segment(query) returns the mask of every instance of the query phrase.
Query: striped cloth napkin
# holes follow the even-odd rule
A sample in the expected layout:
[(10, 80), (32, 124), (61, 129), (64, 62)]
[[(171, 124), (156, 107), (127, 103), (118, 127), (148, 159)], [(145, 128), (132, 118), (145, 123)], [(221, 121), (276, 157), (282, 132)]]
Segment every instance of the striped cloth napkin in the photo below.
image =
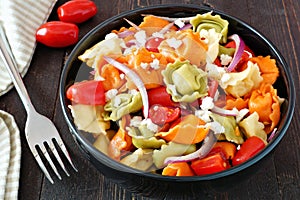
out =
[[(35, 33), (39, 26), (46, 22), (57, 0), (0, 0), (0, 20), (3, 25), (20, 73), (23, 77), (25, 75), (28, 69), (36, 46)], [(20, 159), (21, 153), (20, 136), (19, 131), (13, 117), (10, 114), (0, 111), (0, 200), (11, 200), (18, 199), (19, 180), (20, 172)], [(9, 91), (13, 85), (9, 75), (1, 59), (0, 60), (0, 96)]]
[(0, 110), (0, 199), (17, 199), (18, 195), (19, 181), (20, 168), (21, 154), (21, 150), (20, 137), (19, 130), (14, 120), (13, 116), (5, 112)]
[[(1, 0), (0, 7), (0, 21), (2, 21), (6, 34), (19, 69), (20, 74), (23, 76), (25, 75), (28, 69), (36, 46), (35, 33), (38, 27), (45, 22), (48, 18), (57, 0)], [(4, 94), (12, 88), (12, 83), (8, 73), (7, 73), (5, 68), (1, 59), (0, 60), (0, 96)]]

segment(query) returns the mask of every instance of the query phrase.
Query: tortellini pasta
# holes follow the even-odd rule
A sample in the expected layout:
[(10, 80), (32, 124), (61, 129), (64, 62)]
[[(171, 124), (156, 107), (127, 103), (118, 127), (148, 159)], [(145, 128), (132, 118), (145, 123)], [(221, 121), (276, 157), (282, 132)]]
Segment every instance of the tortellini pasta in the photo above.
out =
[(116, 121), (120, 119), (123, 116), (130, 113), (135, 112), (136, 112), (141, 109), (143, 105), (142, 102), (141, 93), (137, 92), (133, 94), (131, 93), (123, 93), (119, 94), (111, 99), (104, 107), (105, 112), (103, 113), (104, 117), (105, 120), (109, 120)]
[(139, 170), (145, 171), (149, 171), (153, 170), (151, 169), (153, 164), (152, 157), (153, 150), (149, 149), (143, 149), (139, 148), (136, 150), (131, 154), (123, 158), (120, 162), (128, 166)]
[(201, 38), (205, 38), (205, 41), (207, 41), (208, 47), (206, 59), (207, 64), (208, 63), (213, 63), (214, 61), (217, 57), (219, 53), (219, 40), (221, 39), (222, 35), (219, 33), (213, 28), (212, 29), (206, 30), (207, 29), (202, 29), (200, 32), (200, 36)]
[(220, 85), (225, 91), (227, 93), (237, 98), (241, 97), (245, 95), (258, 87), (263, 79), (260, 74), (259, 67), (255, 64), (249, 61), (245, 70), (241, 72), (235, 72), (227, 73), (223, 74), (222, 79), (221, 77)]
[(87, 65), (95, 69), (96, 69), (99, 64), (99, 63), (101, 60), (102, 56), (111, 54), (118, 55), (122, 55), (122, 51), (121, 44), (122, 43), (124, 42), (119, 38), (116, 36), (117, 37), (112, 37), (104, 40), (96, 44), (91, 48), (85, 51), (84, 54), (83, 54), (78, 57), (81, 61), (86, 62)]
[(192, 102), (199, 98), (207, 95), (207, 73), (193, 65), (188, 61), (178, 61), (167, 65), (166, 69), (161, 72), (164, 78), (164, 82), (166, 83), (167, 87), (167, 92), (172, 95), (172, 100), (176, 102)]
[(138, 127), (127, 127), (128, 133), (132, 138), (132, 142), (133, 144), (136, 148), (151, 149), (156, 148), (160, 148), (161, 146), (162, 145), (166, 143), (165, 140), (161, 139), (156, 139), (158, 138), (154, 137), (155, 132), (152, 131), (147, 128), (145, 124), (143, 124)]
[(265, 141), (266, 141), (267, 137), (267, 135), (264, 130), (264, 124), (258, 121), (259, 117), (259, 115), (255, 112), (243, 120), (239, 123), (239, 127), (243, 130), (243, 132), (247, 138), (251, 137), (252, 136), (256, 136), (260, 138)]
[(222, 38), (220, 40), (221, 43), (225, 43), (227, 42), (228, 26), (229, 25), (228, 21), (221, 18), (220, 15), (212, 15), (211, 11), (207, 13), (203, 14), (197, 14), (194, 18), (190, 20), (190, 22), (193, 26), (193, 30), (197, 32), (199, 32), (203, 29), (209, 30), (210, 29), (215, 29), (216, 31), (217, 32), (222, 34)]
[(71, 109), (72, 115), (74, 118), (74, 122), (78, 129), (84, 131), (89, 132), (95, 134), (105, 133), (106, 130), (110, 128), (110, 122), (108, 121), (104, 121), (104, 120), (101, 114), (104, 110), (103, 106), (95, 106), (79, 104), (70, 105), (69, 108)]
[(160, 150), (156, 149), (153, 152), (153, 161), (155, 165), (158, 168), (162, 168), (164, 165), (165, 167), (164, 161), (167, 157), (176, 156), (180, 156), (184, 154), (188, 154), (193, 152), (196, 151), (196, 145), (178, 144), (180, 143), (169, 142), (168, 144), (162, 145)]
[(211, 114), (211, 118), (212, 117), (214, 121), (216, 121), (222, 125), (224, 127), (225, 131), (223, 134), (225, 137), (227, 141), (233, 142), (237, 144), (242, 144), (244, 141), (243, 136), (240, 131), (238, 126), (237, 126), (235, 118), (232, 116), (223, 116), (215, 114)]

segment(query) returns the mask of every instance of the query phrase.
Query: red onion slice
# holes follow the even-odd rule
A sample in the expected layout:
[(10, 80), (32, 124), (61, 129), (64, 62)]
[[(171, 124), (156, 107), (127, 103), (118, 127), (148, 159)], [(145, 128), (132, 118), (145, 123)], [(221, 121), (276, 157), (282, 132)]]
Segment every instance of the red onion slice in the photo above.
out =
[(206, 156), (210, 151), (214, 145), (217, 141), (217, 139), (214, 133), (213, 132), (209, 132), (207, 136), (205, 138), (201, 147), (196, 151), (190, 154), (182, 156), (174, 157), (169, 157), (164, 160), (164, 164), (168, 165), (166, 164), (181, 162), (186, 162), (191, 161), (196, 159), (200, 159)]
[(142, 30), (141, 29), (141, 28), (137, 26), (137, 25), (125, 18), (124, 19), (127, 23), (133, 27), (138, 31)]
[(271, 133), (267, 141), (270, 142), (274, 137), (277, 131), (277, 128), (274, 128), (274, 129)]
[(130, 78), (137, 87), (140, 92), (142, 97), (143, 107), (143, 113), (145, 118), (148, 118), (149, 105), (147, 92), (143, 82), (137, 74), (125, 65), (107, 56), (103, 56), (104, 60), (108, 61), (107, 62), (123, 72), (127, 76)]
[(189, 23), (187, 24), (184, 25), (184, 26), (179, 29), (179, 31), (191, 29), (192, 27), (193, 26)]
[(135, 34), (135, 32), (130, 30), (125, 30), (125, 31), (118, 33), (118, 37), (121, 38), (125, 38), (131, 35)]
[(168, 24), (162, 28), (159, 32), (159, 34), (164, 34), (172, 28), (174, 24), (174, 22), (172, 22)]
[(227, 69), (227, 71), (231, 72), (236, 66), (240, 60), (244, 51), (245, 46), (244, 41), (236, 34), (234, 34), (227, 38), (234, 40), (236, 46), (236, 50), (234, 54), (233, 58)]

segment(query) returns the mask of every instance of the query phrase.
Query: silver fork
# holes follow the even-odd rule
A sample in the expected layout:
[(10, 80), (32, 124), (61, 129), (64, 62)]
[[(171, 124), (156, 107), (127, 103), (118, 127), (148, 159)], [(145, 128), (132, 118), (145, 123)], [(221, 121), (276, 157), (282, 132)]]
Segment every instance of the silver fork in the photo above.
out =
[(50, 165), (52, 169), (57, 176), (60, 180), (62, 179), (49, 154), (47, 148), (51, 151), (61, 167), (68, 177), (70, 176), (60, 156), (54, 143), (54, 139), (72, 167), (77, 173), (78, 170), (74, 165), (64, 144), (55, 126), (49, 119), (42, 115), (37, 112), (32, 104), (22, 79), (17, 69), (17, 65), (8, 42), (4, 29), (0, 21), (0, 47), (1, 51), (0, 55), (9, 73), (15, 87), (19, 95), (26, 110), (27, 114), (27, 119), (25, 127), (25, 133), (28, 144), (33, 155), (41, 169), (50, 182), (53, 184), (54, 182), (38, 152), (40, 150)]

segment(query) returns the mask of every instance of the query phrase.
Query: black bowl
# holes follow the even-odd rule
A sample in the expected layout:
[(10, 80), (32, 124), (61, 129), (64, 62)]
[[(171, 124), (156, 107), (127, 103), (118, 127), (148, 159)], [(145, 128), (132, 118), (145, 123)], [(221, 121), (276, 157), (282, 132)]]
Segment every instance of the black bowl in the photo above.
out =
[[(85, 78), (87, 74), (81, 66), (82, 62), (76, 58), (84, 52), (84, 51), (103, 39), (111, 30), (118, 29), (123, 26), (127, 26), (123, 18), (126, 18), (137, 24), (141, 22), (142, 18), (141, 14), (151, 14), (172, 17), (182, 17), (193, 16), (199, 13), (205, 13), (212, 10), (211, 8), (203, 7), (196, 5), (160, 5), (132, 10), (113, 17), (105, 21), (97, 26), (86, 35), (76, 46), (70, 55), (65, 65), (62, 75), (60, 85), (60, 99), (65, 119), (76, 141), (86, 157), (92, 162), (97, 169), (107, 177), (120, 184), (133, 192), (140, 193), (146, 196), (154, 196), (161, 195), (161, 197), (171, 194), (177, 194), (183, 192), (193, 192), (189, 194), (195, 194), (195, 190), (201, 192), (201, 190), (226, 188), (232, 185), (228, 183), (235, 183), (247, 178), (253, 171), (257, 171), (262, 163), (261, 160), (266, 160), (271, 151), (277, 146), (286, 132), (292, 118), (295, 104), (295, 95), (294, 86), (289, 68), (283, 57), (272, 43), (259, 32), (244, 22), (234, 17), (228, 15), (220, 11), (213, 10), (214, 13), (229, 21), (229, 34), (236, 33), (241, 36), (247, 45), (257, 53), (255, 54), (265, 56), (270, 55), (275, 59), (280, 70), (280, 76), (275, 84), (279, 96), (287, 99), (281, 107), (282, 114), (280, 122), (278, 126), (278, 131), (276, 135), (264, 150), (248, 161), (240, 165), (218, 173), (204, 176), (184, 177), (172, 177), (149, 173), (145, 173), (123, 165), (111, 159), (96, 149), (92, 144), (86, 135), (82, 134), (75, 126), (72, 116), (68, 107), (70, 103), (66, 98), (65, 93), (68, 86), (74, 83), (75, 79), (78, 81), (78, 75), (83, 73)], [(242, 179), (241, 175), (247, 176)]]

